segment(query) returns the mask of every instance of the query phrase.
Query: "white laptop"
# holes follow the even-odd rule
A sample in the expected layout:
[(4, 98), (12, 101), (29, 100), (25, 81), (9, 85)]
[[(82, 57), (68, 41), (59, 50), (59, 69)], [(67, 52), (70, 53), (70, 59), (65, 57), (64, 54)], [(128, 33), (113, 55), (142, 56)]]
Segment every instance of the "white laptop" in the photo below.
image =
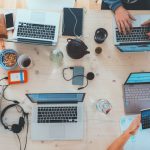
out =
[(58, 40), (59, 27), (60, 19), (60, 13), (54, 12), (40, 12), (21, 9), (17, 11), (15, 26), (15, 29), (13, 38), (17, 40), (19, 42), (32, 43), (39, 44), (52, 45), (56, 45)]
[(32, 111), (31, 132), (31, 139), (34, 140), (79, 140), (83, 138), (84, 125), (83, 120), (83, 102), (85, 95), (85, 93), (33, 93), (31, 94), (26, 94), (27, 96), (31, 101), (31, 102), (36, 103), (36, 106), (34, 106)]
[(47, 10), (51, 10), (62, 11), (64, 7), (70, 8), (74, 7), (75, 1), (76, 0), (26, 0), (27, 7), (28, 9), (41, 10), (45, 10), (43, 11)]

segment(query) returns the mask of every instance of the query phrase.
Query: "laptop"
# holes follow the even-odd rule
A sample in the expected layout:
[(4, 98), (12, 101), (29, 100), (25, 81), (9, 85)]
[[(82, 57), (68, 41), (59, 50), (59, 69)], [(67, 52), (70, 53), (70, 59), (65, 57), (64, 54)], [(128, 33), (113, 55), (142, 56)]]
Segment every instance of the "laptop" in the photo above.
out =
[(85, 93), (32, 93), (30, 94), (26, 94), (27, 96), (31, 101), (31, 102), (36, 103), (32, 110), (31, 132), (31, 139), (34, 140), (81, 140), (83, 137), (84, 126), (83, 119), (83, 102), (85, 95)]
[(26, 0), (26, 2), (27, 8), (32, 10), (34, 9), (38, 10), (42, 10), (46, 11), (44, 10), (48, 10), (63, 11), (61, 10), (65, 7), (73, 8), (75, 3), (75, 0)]
[(150, 27), (142, 27), (141, 24), (146, 21), (149, 20), (150, 16), (150, 15), (137, 15), (133, 17), (135, 17), (136, 21), (135, 22), (134, 20), (132, 24), (133, 26), (132, 30), (130, 34), (124, 35), (121, 32), (120, 34), (116, 24), (115, 19), (113, 25), (114, 25), (113, 29), (114, 35), (114, 43), (117, 48), (122, 52), (137, 52), (150, 51), (150, 42), (149, 37), (145, 34), (148, 32), (150, 32)]
[(150, 108), (150, 72), (140, 72), (138, 73), (131, 73), (126, 81), (123, 86), (124, 101), (124, 105), (125, 111), (127, 114), (139, 114), (142, 109), (145, 109)]
[(59, 27), (60, 19), (60, 13), (54, 12), (40, 12), (28, 10), (19, 9), (21, 10), (17, 10), (16, 20), (15, 24), (15, 28), (13, 38), (17, 40), (17, 42), (32, 43), (36, 44), (51, 45), (56, 45), (58, 40)]

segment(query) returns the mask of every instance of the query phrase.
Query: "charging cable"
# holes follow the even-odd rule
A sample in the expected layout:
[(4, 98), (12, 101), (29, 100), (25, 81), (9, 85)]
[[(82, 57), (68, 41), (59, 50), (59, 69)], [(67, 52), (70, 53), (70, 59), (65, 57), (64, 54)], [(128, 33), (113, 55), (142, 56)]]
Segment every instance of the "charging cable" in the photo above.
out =
[(85, 86), (78, 88), (78, 90), (80, 90), (86, 88), (88, 85), (88, 80), (93, 80), (95, 76), (93, 72), (89, 72), (86, 76), (84, 75), (80, 75), (72, 76), (71, 78), (67, 79), (65, 75), (65, 71), (68, 69), (74, 70), (73, 69), (75, 68), (73, 67), (67, 67), (69, 68), (64, 68), (62, 72), (63, 76), (63, 78), (67, 81), (71, 81), (73, 79), (77, 77), (82, 77), (86, 78), (86, 82)]

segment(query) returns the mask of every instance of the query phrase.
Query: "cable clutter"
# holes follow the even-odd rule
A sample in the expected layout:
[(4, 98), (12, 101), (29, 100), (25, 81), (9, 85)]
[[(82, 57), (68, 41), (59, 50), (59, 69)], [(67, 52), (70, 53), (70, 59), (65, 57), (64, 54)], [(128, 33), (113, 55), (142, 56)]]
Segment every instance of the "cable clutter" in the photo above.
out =
[[(17, 137), (19, 142), (20, 148), (20, 150), (25, 150), (27, 145), (27, 139), (29, 126), (28, 113), (25, 112), (23, 108), (18, 101), (19, 100), (11, 100), (7, 98), (6, 99), (5, 93), (6, 89), (10, 86), (8, 85), (3, 85), (1, 84), (0, 86), (4, 86), (4, 88), (1, 93), (2, 93), (2, 99), (12, 103), (12, 104), (6, 106), (1, 112), (0, 119), (2, 124), (4, 128), (16, 134)], [(19, 114), (21, 113), (21, 117), (20, 115), (18, 123), (12, 124), (13, 125), (8, 124), (4, 118), (6, 114), (6, 112), (9, 112), (7, 111), (13, 108), (17, 108), (16, 109)], [(25, 125), (26, 122), (27, 124), (26, 135), (25, 144), (24, 148), (22, 148), (21, 141), (19, 135), (20, 132), (24, 129)], [(0, 80), (0, 81), (5, 80), (9, 79), (7, 78), (9, 77), (5, 77), (1, 79)]]
[[(83, 67), (77, 66), (73, 66), (75, 67), (70, 67), (64, 68), (62, 72), (63, 78), (67, 81), (71, 81), (72, 80), (73, 81), (74, 79), (78, 79), (73, 82), (71, 83), (74, 85), (83, 85), (83, 78), (87, 79), (86, 80), (86, 84), (83, 86), (77, 89), (80, 90), (86, 88), (88, 85), (88, 80), (93, 80), (95, 77), (94, 73), (92, 72), (87, 73), (87, 75), (84, 75), (84, 71), (82, 71), (81, 72), (81, 67), (82, 69), (83, 70), (85, 69)], [(70, 78), (66, 78), (65, 73), (66, 69), (67, 71), (69, 69), (73, 70), (73, 76)]]

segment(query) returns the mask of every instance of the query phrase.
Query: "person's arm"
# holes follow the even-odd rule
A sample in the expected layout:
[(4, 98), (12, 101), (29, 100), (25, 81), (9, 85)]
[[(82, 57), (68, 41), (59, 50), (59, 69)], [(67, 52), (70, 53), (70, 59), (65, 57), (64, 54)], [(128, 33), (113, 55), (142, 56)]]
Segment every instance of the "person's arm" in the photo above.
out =
[(129, 13), (129, 11), (124, 8), (122, 4), (121, 0), (103, 0), (107, 5), (108, 3), (109, 8), (114, 12), (115, 16), (115, 18), (119, 31), (120, 32), (124, 34), (126, 34), (130, 32), (132, 28), (132, 21), (134, 21), (135, 20), (133, 16)]
[(121, 0), (103, 0), (109, 7), (112, 11), (114, 11), (120, 6), (122, 6), (122, 4)]
[[(150, 18), (149, 20), (143, 23), (142, 26), (149, 26), (150, 28)], [(147, 34), (150, 38), (150, 32), (149, 32)]]
[(125, 132), (119, 137), (109, 146), (107, 150), (122, 150), (126, 142), (127, 142), (131, 135), (134, 135), (140, 126), (141, 121), (141, 117), (139, 114), (133, 121)]

